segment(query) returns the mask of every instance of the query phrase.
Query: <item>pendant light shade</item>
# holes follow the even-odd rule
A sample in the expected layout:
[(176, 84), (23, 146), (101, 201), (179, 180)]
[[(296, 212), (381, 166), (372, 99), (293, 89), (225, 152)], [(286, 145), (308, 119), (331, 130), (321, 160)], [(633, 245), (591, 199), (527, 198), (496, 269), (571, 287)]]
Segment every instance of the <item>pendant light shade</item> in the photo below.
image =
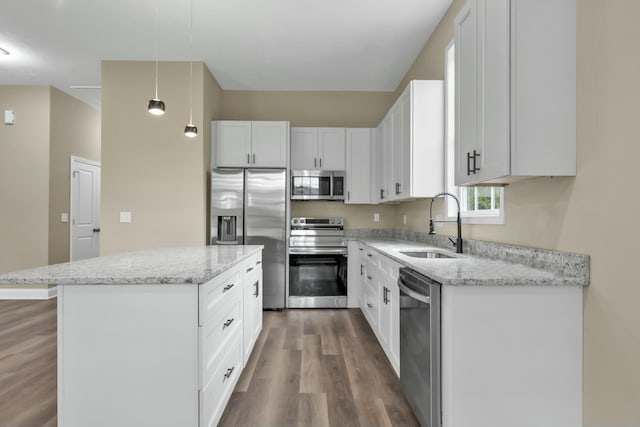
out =
[(154, 115), (163, 115), (165, 112), (165, 104), (162, 100), (156, 99), (155, 98), (148, 101), (148, 112)]
[(196, 137), (198, 131), (196, 126), (191, 123), (187, 124), (189, 125), (186, 125), (184, 130), (185, 136), (192, 138)]
[(158, 98), (158, 46), (159, 24), (159, 17), (158, 19), (159, 11), (159, 0), (156, 0), (155, 19), (156, 40), (155, 53), (155, 97), (149, 100), (148, 105), (148, 111), (153, 115), (159, 116), (165, 114), (165, 103)]

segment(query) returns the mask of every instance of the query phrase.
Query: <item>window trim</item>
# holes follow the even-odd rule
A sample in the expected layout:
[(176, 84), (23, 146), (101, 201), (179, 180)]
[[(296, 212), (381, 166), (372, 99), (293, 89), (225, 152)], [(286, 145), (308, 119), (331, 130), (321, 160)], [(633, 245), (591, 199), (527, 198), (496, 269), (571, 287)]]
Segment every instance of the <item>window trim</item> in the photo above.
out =
[[(455, 140), (450, 140), (452, 131), (455, 132), (455, 124), (451, 125), (449, 119), (452, 114), (455, 116), (455, 112), (452, 107), (452, 103), (455, 99), (455, 92), (451, 93), (449, 84), (452, 80), (454, 84), (453, 92), (455, 89), (455, 69), (451, 70), (450, 60), (455, 61), (455, 41), (452, 39), (447, 45), (444, 50), (445, 64), (444, 95), (445, 117), (444, 130), (445, 158), (444, 173), (445, 191), (455, 194), (463, 204), (462, 189), (467, 187), (458, 187), (454, 185), (455, 176), (454, 172), (455, 164)], [(494, 187), (499, 189), (500, 193), (500, 209), (465, 211), (461, 211), (461, 219), (464, 224), (505, 224), (505, 214), (506, 208), (504, 187)], [(446, 198), (445, 207), (445, 212), (446, 220), (456, 220), (457, 214), (457, 207), (455, 201), (451, 198)]]

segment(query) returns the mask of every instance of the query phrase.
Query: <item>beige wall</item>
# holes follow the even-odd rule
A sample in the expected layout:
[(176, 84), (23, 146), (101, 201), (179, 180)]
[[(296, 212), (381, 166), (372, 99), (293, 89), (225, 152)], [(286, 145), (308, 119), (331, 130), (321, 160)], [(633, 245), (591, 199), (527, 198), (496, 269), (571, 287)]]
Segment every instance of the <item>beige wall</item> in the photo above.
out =
[(16, 124), (11, 126), (0, 123), (0, 273), (47, 264), (48, 256), (49, 160), (49, 117), (50, 91), (48, 86), (0, 86), (0, 111), (4, 118), (4, 110), (15, 110)]
[[(640, 3), (635, 0), (578, 0), (577, 126), (578, 171), (575, 178), (538, 178), (509, 185), (506, 189), (506, 225), (465, 225), (463, 237), (591, 254), (591, 286), (585, 290), (584, 317), (584, 377), (583, 400), (584, 425), (597, 427), (640, 426), (640, 327), (640, 310), (636, 307), (640, 297), (640, 264), (636, 258), (640, 232), (634, 218), (640, 209), (635, 173), (640, 153), (637, 124), (640, 116), (640, 56), (636, 54), (640, 31), (637, 21), (640, 16)], [(452, 21), (464, 1), (456, 0), (408, 74), (413, 78), (440, 78), (444, 75), (443, 49), (453, 36)], [(407, 228), (424, 231), (428, 217), (428, 200), (397, 205), (396, 226), (401, 229), (403, 212), (409, 212), (410, 222)], [(442, 214), (442, 202), (438, 201), (433, 209)], [(443, 232), (452, 235), (455, 229), (448, 225)]]
[(341, 92), (267, 91), (260, 92), (250, 91), (224, 91), (224, 99), (223, 118), (227, 120), (279, 120), (290, 121), (292, 127), (376, 127), (393, 103), (396, 97), (393, 92)]
[[(345, 228), (352, 229), (377, 229), (393, 228), (395, 217), (395, 205), (348, 205), (340, 202), (322, 201), (306, 201), (302, 202), (291, 202), (292, 217), (345, 217)], [(376, 223), (373, 218), (374, 213), (378, 213), (380, 217), (380, 221)]]
[(70, 222), (61, 223), (61, 213), (70, 213), (70, 157), (75, 156), (94, 161), (100, 162), (100, 111), (54, 88), (51, 88), (50, 123), (50, 154), (49, 165), (50, 169), (49, 192), (49, 220), (48, 263), (52, 264), (69, 261)]
[[(199, 130), (197, 138), (190, 139), (184, 136), (183, 130), (189, 119), (189, 63), (162, 62), (159, 68), (159, 96), (166, 104), (166, 115), (153, 117), (146, 109), (147, 102), (154, 93), (154, 62), (106, 61), (102, 65), (102, 202), (101, 213), (102, 229), (101, 254), (166, 245), (205, 244), (206, 220), (204, 153), (203, 143), (209, 121), (202, 120), (206, 97), (208, 108), (213, 108), (209, 96), (204, 96), (204, 67), (202, 63), (193, 63), (193, 120)], [(119, 224), (119, 211), (132, 211), (132, 224)]]

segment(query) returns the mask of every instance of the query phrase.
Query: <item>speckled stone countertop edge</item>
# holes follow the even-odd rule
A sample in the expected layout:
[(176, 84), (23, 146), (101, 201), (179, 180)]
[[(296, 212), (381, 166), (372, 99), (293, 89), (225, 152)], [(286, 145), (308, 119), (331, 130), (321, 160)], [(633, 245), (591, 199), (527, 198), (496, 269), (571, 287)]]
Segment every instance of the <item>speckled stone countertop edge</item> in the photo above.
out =
[[(533, 256), (543, 254), (542, 259), (549, 259), (553, 261), (550, 269), (547, 263), (541, 266), (539, 261), (529, 262), (517, 262), (508, 257), (503, 258), (474, 254), (469, 251), (452, 259), (427, 260), (411, 258), (400, 254), (399, 248), (441, 251), (456, 255), (447, 244), (439, 245), (394, 237), (394, 232), (385, 232), (378, 231), (368, 235), (361, 231), (347, 234), (350, 240), (357, 240), (399, 263), (432, 278), (443, 285), (496, 286), (516, 285), (521, 286), (585, 286), (589, 284), (588, 268), (589, 264), (589, 257), (584, 255), (542, 250), (534, 248), (513, 247), (522, 250), (530, 249)], [(565, 255), (572, 260), (577, 259), (578, 268), (566, 268)], [(497, 244), (502, 252), (514, 246)], [(448, 242), (447, 236), (434, 236)], [(479, 242), (488, 246), (491, 242)]]
[[(7, 284), (18, 287), (22, 285), (48, 285), (52, 286), (81, 285), (181, 285), (189, 284), (200, 285), (205, 283), (254, 255), (263, 249), (264, 245), (251, 245), (207, 246), (203, 245), (190, 247), (186, 246), (153, 248), (144, 250), (126, 252), (100, 257), (21, 270), (0, 275), (0, 284)], [(163, 259), (174, 255), (177, 251), (184, 252), (190, 249), (197, 251), (200, 257), (206, 257), (202, 251), (228, 252), (227, 257), (219, 262), (212, 262), (209, 258), (201, 260), (204, 264), (196, 266), (190, 266), (183, 263), (173, 265), (161, 262), (151, 267), (154, 272), (149, 274), (141, 274), (125, 269), (119, 272), (113, 270), (114, 264), (108, 264), (109, 273), (100, 271), (99, 263), (108, 260), (118, 266), (137, 256), (148, 254), (153, 256), (160, 255)], [(172, 268), (179, 272), (166, 272)], [(82, 273), (83, 270), (91, 273)]]

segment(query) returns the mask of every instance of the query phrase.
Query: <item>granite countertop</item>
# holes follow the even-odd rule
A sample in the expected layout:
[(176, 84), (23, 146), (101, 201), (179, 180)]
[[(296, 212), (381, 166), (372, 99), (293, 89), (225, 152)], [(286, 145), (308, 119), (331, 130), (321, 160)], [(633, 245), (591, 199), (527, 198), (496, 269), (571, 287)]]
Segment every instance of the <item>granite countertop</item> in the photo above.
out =
[(87, 285), (102, 284), (202, 284), (263, 249), (262, 245), (248, 245), (206, 246), (165, 247), (135, 251), (24, 270), (0, 275), (0, 283), (17, 285), (36, 284), (66, 285), (79, 284)]
[[(357, 240), (399, 263), (412, 269), (444, 285), (485, 286), (502, 286), (509, 285), (532, 286), (583, 286), (589, 283), (588, 277), (578, 275), (574, 276), (559, 272), (557, 268), (547, 268), (535, 267), (519, 263), (468, 254), (457, 254), (451, 250), (412, 241), (363, 238), (357, 238)], [(455, 258), (440, 258), (424, 259), (410, 257), (399, 252), (408, 250), (430, 250), (451, 254)]]

